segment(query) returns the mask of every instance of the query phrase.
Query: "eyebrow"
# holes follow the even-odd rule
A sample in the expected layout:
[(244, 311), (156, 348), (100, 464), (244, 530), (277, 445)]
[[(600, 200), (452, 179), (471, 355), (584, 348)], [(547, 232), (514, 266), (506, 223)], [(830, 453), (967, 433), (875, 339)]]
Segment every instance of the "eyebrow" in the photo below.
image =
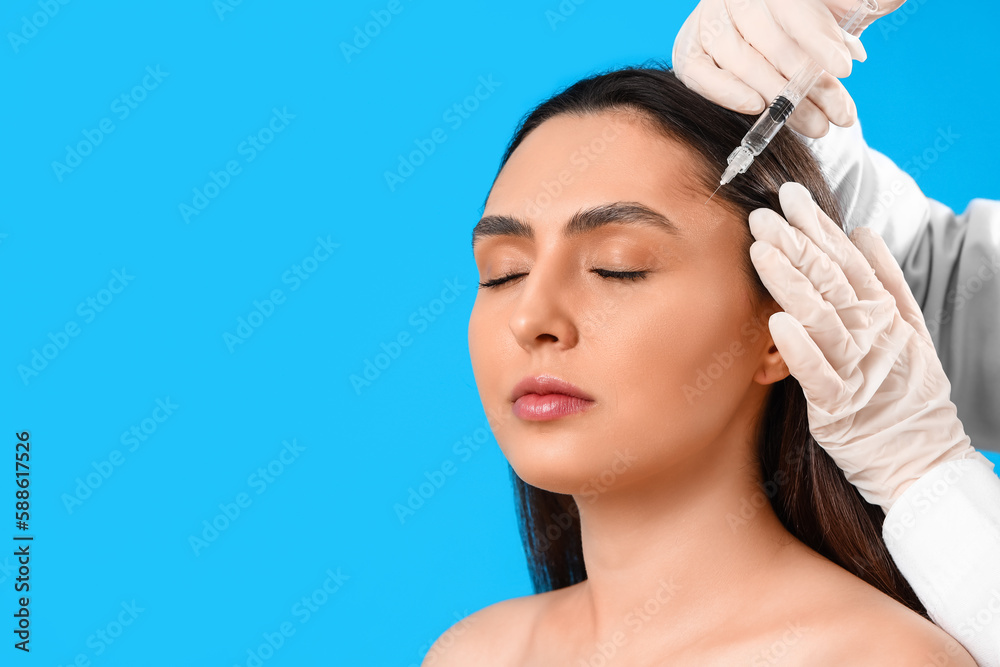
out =
[[(563, 229), (563, 236), (568, 238), (581, 235), (611, 224), (639, 225), (656, 227), (676, 237), (682, 237), (681, 229), (665, 216), (638, 202), (619, 201), (581, 210), (574, 214)], [(529, 223), (515, 216), (509, 215), (489, 215), (481, 218), (472, 231), (472, 246), (474, 250), (478, 243), (489, 237), (506, 236), (534, 239), (534, 230)]]

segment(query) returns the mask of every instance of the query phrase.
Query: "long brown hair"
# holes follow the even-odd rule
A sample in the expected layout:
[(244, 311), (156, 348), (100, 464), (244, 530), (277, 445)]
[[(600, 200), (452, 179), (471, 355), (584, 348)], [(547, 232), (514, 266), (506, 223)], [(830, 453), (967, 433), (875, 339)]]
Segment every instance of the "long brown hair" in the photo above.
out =
[[(792, 376), (773, 384), (759, 424), (759, 463), (762, 475), (762, 489), (784, 527), (807, 546), (926, 618), (928, 613), (894, 563), (881, 536), (884, 510), (865, 501), (811, 434), (808, 425), (806, 400), (798, 381)], [(524, 138), (546, 120), (562, 114), (583, 115), (623, 111), (643, 120), (664, 135), (694, 149), (703, 159), (690, 176), (713, 191), (732, 151), (757, 119), (716, 105), (686, 87), (663, 61), (652, 61), (641, 67), (627, 67), (587, 77), (552, 96), (523, 117), (503, 156), (497, 175)], [(564, 588), (587, 578), (582, 552), (579, 510), (572, 495), (553, 493), (525, 483), (511, 468), (522, 540), (535, 593)], [(787, 129), (778, 133), (748, 171), (720, 190), (715, 199), (745, 219), (753, 209), (764, 207), (781, 212), (777, 191), (781, 184), (792, 180), (805, 186), (822, 209), (843, 229), (842, 213), (813, 155), (801, 140)], [(747, 224), (744, 228), (743, 270), (758, 304), (772, 299), (749, 258), (749, 248), (754, 240)]]

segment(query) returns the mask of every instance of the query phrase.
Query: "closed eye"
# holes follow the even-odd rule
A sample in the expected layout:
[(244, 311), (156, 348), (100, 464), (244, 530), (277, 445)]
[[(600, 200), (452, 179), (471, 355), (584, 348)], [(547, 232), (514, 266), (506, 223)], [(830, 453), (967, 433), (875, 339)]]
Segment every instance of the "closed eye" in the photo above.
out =
[[(636, 281), (647, 277), (649, 271), (620, 271), (596, 268), (591, 271), (604, 278), (619, 280)], [(526, 275), (525, 273), (512, 273), (487, 281), (478, 283), (480, 288), (489, 288), (498, 286), (506, 283), (516, 278)]]
[(593, 269), (593, 271), (602, 277), (620, 279), (634, 281), (644, 279), (649, 272), (647, 271), (618, 271), (603, 269)]

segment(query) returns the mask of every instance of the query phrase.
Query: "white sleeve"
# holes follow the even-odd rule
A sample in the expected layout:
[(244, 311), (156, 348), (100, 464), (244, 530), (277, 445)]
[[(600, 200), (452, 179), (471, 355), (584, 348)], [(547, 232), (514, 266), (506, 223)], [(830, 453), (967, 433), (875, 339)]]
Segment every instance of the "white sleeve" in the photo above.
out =
[(896, 564), (926, 608), (931, 619), (964, 646), (981, 667), (1000, 667), (1000, 478), (993, 472), (993, 464), (981, 455), (971, 458), (947, 462), (935, 467), (907, 489), (888, 511), (882, 530), (884, 540)]
[(859, 226), (866, 226), (877, 232), (900, 264), (911, 249), (920, 229), (925, 225), (929, 217), (929, 201), (911, 177), (886, 156), (868, 146), (862, 134), (861, 121), (856, 121), (852, 126), (845, 128), (833, 125), (826, 136), (816, 139), (796, 133), (799, 138), (810, 147), (841, 206), (847, 234)]
[(952, 387), (951, 397), (957, 408), (958, 415), (973, 445), (978, 449), (1000, 452), (1000, 202), (974, 198), (960, 216), (938, 201), (929, 200), (930, 218), (919, 230), (912, 247), (901, 264), (906, 280), (920, 306), (943, 367)]

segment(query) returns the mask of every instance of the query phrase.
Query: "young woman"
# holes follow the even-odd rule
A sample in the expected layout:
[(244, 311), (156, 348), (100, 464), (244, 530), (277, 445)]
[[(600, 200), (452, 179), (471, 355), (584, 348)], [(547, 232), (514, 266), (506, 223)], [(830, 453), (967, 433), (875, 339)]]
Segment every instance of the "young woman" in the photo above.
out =
[(767, 316), (779, 310), (750, 263), (748, 216), (756, 208), (780, 209), (779, 187), (805, 187), (831, 220), (842, 227), (837, 206), (809, 150), (792, 133), (780, 133), (749, 170), (705, 203), (731, 150), (755, 119), (718, 107), (685, 87), (664, 67), (623, 69), (582, 80), (538, 106), (524, 119), (507, 148), (472, 240), (481, 283), (469, 325), (470, 354), (481, 399), (514, 476), (526, 554), (537, 594), (493, 604), (461, 622), (461, 632), (446, 632), (428, 653), (425, 665), (874, 665), (975, 664), (965, 650), (933, 623), (891, 560), (880, 535), (882, 509), (866, 503), (810, 435), (803, 392), (786, 368), (768, 332)]

